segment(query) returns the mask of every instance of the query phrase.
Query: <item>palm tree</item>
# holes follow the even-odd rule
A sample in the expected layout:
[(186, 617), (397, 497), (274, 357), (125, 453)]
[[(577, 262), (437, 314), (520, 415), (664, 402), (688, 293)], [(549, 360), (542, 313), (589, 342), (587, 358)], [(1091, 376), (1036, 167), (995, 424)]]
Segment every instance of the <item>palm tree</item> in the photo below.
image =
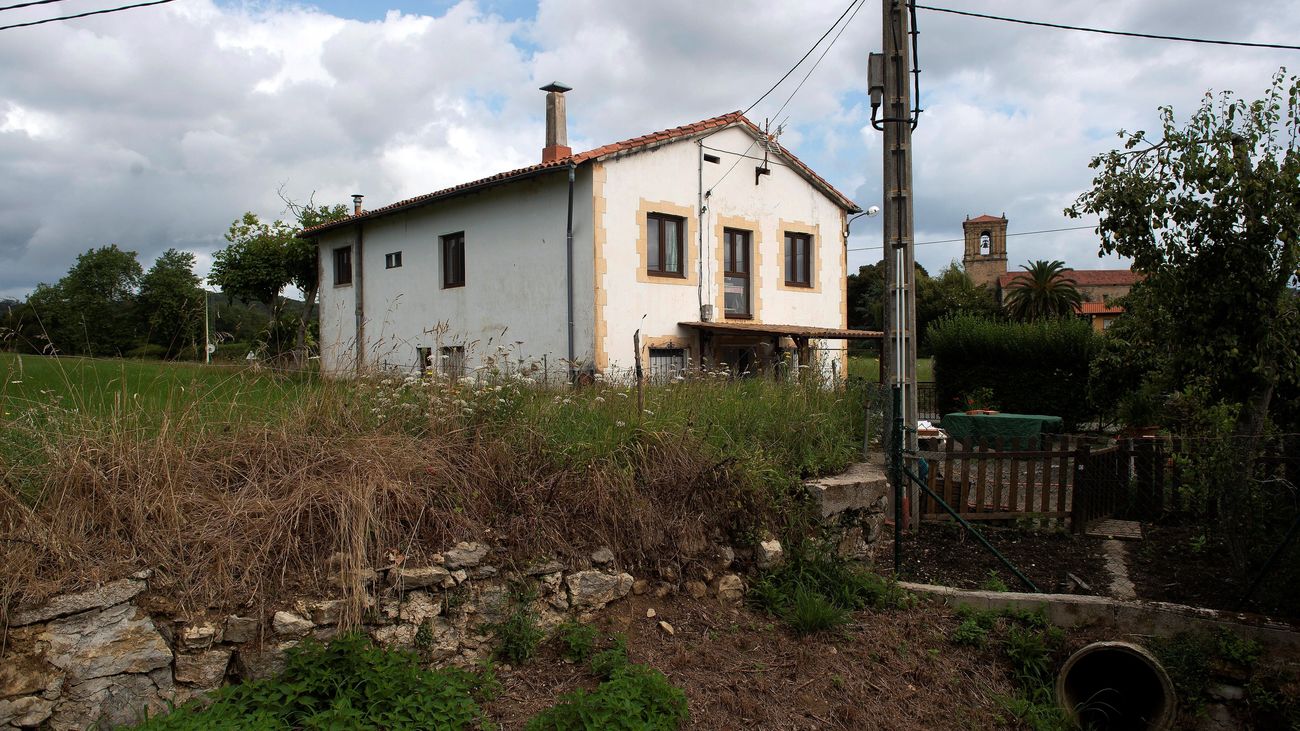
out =
[(1004, 302), (1004, 306), (1009, 316), (1020, 321), (1032, 321), (1072, 316), (1084, 300), (1076, 285), (1076, 281), (1068, 275), (1068, 270), (1063, 262), (1038, 260), (1022, 267), (1025, 271), (1019, 274), (1010, 284)]

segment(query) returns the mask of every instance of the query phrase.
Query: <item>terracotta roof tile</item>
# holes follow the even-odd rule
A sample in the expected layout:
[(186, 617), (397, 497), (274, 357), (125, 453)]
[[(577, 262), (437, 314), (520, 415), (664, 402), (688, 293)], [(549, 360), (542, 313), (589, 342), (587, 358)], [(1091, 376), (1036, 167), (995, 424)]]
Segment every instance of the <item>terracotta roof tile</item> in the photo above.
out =
[[(1143, 275), (1130, 269), (1118, 270), (1078, 270), (1070, 269), (1065, 271), (1066, 276), (1074, 280), (1076, 286), (1083, 287), (1108, 286), (1131, 286), (1142, 280)], [(998, 285), (1003, 288), (1008, 287), (1016, 278), (1025, 273), (1021, 271), (1001, 273), (998, 278)]]
[(1124, 308), (1104, 302), (1084, 302), (1076, 310), (1079, 314), (1090, 315), (1120, 314), (1124, 312)]
[[(348, 225), (357, 221), (374, 218), (497, 184), (530, 177), (558, 168), (581, 164), (611, 155), (632, 152), (660, 143), (668, 142), (710, 130), (724, 127), (737, 123), (743, 124), (761, 138), (764, 133), (738, 111), (705, 120), (608, 144), (563, 158), (495, 174), (487, 177), (399, 201), (330, 223), (323, 224), (300, 231), (301, 236)], [(852, 211), (858, 210), (856, 204), (778, 143), (776, 148), (793, 163), (796, 170), (803, 173), (814, 184), (821, 187), (843, 207)]]
[(1005, 222), (1007, 219), (986, 214), (973, 218), (969, 219), (965, 222), (972, 223), (1001, 222)]

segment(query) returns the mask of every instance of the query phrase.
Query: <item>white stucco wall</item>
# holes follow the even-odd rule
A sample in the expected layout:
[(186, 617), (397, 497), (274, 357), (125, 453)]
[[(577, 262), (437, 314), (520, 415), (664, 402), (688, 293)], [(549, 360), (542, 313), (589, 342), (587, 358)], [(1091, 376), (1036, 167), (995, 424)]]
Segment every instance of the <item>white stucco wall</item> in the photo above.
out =
[[(510, 348), (513, 359), (541, 360), (544, 354), (555, 371), (567, 352), (565, 274), (565, 245), (568, 181), (564, 169), (544, 176), (363, 222), (365, 364), (402, 369), (416, 368), (418, 347), (464, 345), (471, 368), (504, 345)], [(355, 365), (354, 283), (349, 287), (333, 287), (332, 249), (355, 240), (355, 229), (347, 227), (322, 238), (321, 339), (322, 365), (327, 373), (349, 373)], [(575, 186), (574, 222), (575, 278), (575, 349), (580, 359), (590, 359), (592, 297), (591, 180), (580, 171)], [(461, 231), (465, 234), (465, 287), (443, 288), (440, 236)], [(385, 269), (385, 254), (402, 251), (402, 267)]]
[[(699, 148), (690, 139), (605, 162), (603, 255), (607, 263), (602, 285), (609, 291), (609, 302), (603, 311), (607, 334), (603, 344), (610, 369), (630, 368), (634, 357), (633, 334), (640, 327), (643, 339), (672, 338), (693, 341), (693, 333), (679, 327), (678, 322), (699, 320), (701, 295), (696, 283), (702, 280), (702, 301), (715, 306), (714, 320), (724, 320), (720, 293), (722, 261), (721, 227), (725, 225), (753, 230), (757, 278), (751, 285), (752, 322), (845, 328), (843, 209), (790, 168), (771, 159), (770, 172), (755, 185), (756, 160), (743, 159), (727, 174), (737, 157), (707, 149), (721, 158), (720, 163), (704, 163), (703, 188), (712, 190), (703, 222), (703, 264), (699, 259), (700, 223), (697, 209)], [(645, 268), (636, 241), (644, 236), (645, 212), (658, 210), (687, 217), (689, 274), (686, 281), (637, 276)], [(786, 288), (784, 269), (784, 230), (808, 231), (813, 234), (814, 288)], [(704, 140), (706, 146), (761, 157), (762, 152), (747, 132), (731, 127)], [(844, 348), (845, 342), (815, 341), (818, 346), (832, 351)]]

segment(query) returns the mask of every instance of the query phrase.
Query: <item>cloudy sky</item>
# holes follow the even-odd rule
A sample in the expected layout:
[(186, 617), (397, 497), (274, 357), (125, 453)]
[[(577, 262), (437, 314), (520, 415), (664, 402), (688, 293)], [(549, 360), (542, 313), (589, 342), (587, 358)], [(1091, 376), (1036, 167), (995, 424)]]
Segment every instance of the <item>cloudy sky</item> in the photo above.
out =
[[(761, 2), (678, 0), (320, 0), (311, 3), (178, 0), (170, 4), (81, 20), (0, 31), (0, 295), (23, 295), (38, 282), (58, 279), (80, 251), (114, 242), (138, 252), (144, 265), (169, 246), (196, 251), (204, 272), (229, 223), (247, 209), (272, 218), (282, 214), (277, 188), (298, 199), (345, 203), (357, 191), (373, 206), (537, 161), (542, 140), (543, 84), (555, 79), (569, 84), (570, 144), (581, 149), (747, 107), (797, 60), (844, 9), (844, 1)], [(1300, 53), (1116, 38), (920, 12), (923, 120), (915, 135), (917, 241), (959, 238), (964, 216), (1006, 212), (1012, 233), (1075, 226), (1060, 210), (1090, 184), (1089, 157), (1116, 145), (1115, 130), (1152, 128), (1158, 104), (1188, 112), (1209, 88), (1258, 97), (1280, 65), (1300, 68)], [(777, 120), (787, 123), (782, 142), (864, 207), (880, 201), (880, 138), (870, 127), (865, 85), (866, 58), (880, 43), (880, 3), (869, 0)], [(1097, 1), (933, 0), (943, 6), (1061, 23), (1154, 33), (1287, 44), (1300, 37), (1300, 1), (1256, 0), (1241, 4), (1195, 0)], [(1090, 231), (1021, 236), (1010, 240), (1012, 266), (1031, 258), (1061, 258), (1077, 268), (1103, 267)], [(38, 7), (0, 11), (0, 25), (125, 4), (116, 0), (65, 0)], [(854, 225), (851, 266), (879, 260), (879, 219)], [(919, 246), (917, 259), (934, 271), (962, 253), (959, 242)], [(750, 113), (756, 121), (775, 116), (808, 66)]]

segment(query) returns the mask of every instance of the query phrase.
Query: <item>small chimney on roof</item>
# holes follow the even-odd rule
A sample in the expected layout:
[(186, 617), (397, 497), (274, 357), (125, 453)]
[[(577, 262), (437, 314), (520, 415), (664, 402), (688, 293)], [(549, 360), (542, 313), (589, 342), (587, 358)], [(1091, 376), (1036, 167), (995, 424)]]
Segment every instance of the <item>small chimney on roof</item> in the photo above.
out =
[(542, 152), (542, 163), (552, 162), (572, 155), (572, 149), (568, 146), (567, 137), (565, 101), (564, 94), (572, 88), (558, 82), (553, 82), (539, 89), (546, 92), (546, 129), (545, 146)]
[(352, 196), (354, 207), (354, 211), (353, 215), (356, 216), (362, 215), (363, 211), (362, 201), (365, 196), (362, 194), (353, 194)]

